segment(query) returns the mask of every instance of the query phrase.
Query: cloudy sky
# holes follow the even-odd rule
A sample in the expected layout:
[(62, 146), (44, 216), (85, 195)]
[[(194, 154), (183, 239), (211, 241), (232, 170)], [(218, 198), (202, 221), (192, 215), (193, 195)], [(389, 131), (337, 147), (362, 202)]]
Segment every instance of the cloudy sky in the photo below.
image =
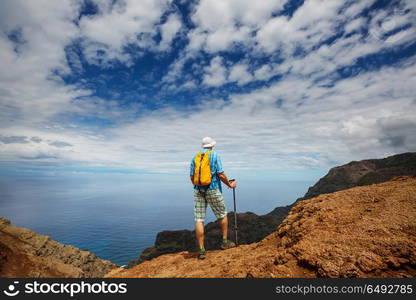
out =
[(353, 160), (383, 157), (392, 154), (416, 150), (416, 5), (414, 0), (392, 1), (362, 0), (256, 0), (197, 1), (179, 0), (71, 0), (49, 1), (1, 0), (0, 8), (0, 168), (9, 172), (57, 170), (64, 172), (145, 172), (186, 173), (189, 162), (204, 136), (214, 137), (227, 169), (241, 172), (303, 170), (324, 169)]

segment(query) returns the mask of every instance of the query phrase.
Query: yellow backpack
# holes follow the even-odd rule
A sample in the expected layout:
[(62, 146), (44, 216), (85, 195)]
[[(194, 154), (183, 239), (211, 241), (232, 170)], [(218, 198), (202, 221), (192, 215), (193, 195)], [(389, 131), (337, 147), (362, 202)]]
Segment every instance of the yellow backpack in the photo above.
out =
[(194, 159), (194, 165), (195, 167), (193, 181), (194, 184), (200, 186), (205, 186), (210, 185), (212, 180), (212, 176), (210, 168), (210, 153), (213, 151), (207, 151), (206, 153), (198, 152), (198, 153)]

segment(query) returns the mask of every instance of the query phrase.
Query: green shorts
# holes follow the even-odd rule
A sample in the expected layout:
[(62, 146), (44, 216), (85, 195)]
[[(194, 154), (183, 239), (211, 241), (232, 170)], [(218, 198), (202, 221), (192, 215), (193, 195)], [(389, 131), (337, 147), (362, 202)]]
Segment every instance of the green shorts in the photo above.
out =
[(205, 222), (206, 210), (208, 204), (209, 204), (215, 215), (217, 219), (224, 218), (227, 214), (226, 206), (225, 205), (224, 198), (222, 194), (218, 189), (212, 190), (209, 189), (205, 190), (194, 189), (194, 213), (195, 221), (200, 221)]

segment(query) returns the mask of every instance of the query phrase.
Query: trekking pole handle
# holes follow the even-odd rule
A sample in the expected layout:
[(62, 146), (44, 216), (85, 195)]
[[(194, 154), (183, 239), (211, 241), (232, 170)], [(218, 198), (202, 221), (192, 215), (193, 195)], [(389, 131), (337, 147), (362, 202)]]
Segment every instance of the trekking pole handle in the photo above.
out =
[[(235, 179), (231, 179), (227, 181), (231, 182), (230, 183), (235, 181)], [(234, 189), (234, 188), (233, 187), (233, 189)]]

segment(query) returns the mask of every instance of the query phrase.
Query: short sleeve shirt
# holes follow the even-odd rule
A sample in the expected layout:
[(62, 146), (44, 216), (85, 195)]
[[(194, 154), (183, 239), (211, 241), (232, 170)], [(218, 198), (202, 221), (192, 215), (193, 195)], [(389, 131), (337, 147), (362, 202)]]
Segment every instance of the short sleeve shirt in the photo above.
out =
[[(212, 181), (211, 183), (208, 187), (204, 186), (200, 186), (194, 185), (195, 190), (196, 189), (209, 189), (213, 190), (218, 189), (222, 192), (222, 189), (221, 182), (218, 175), (221, 173), (223, 173), (223, 169), (221, 159), (218, 153), (217, 153), (213, 151), (210, 154), (210, 168), (212, 176)], [(196, 154), (191, 161), (190, 170), (190, 176), (193, 176), (195, 171), (195, 167), (194, 160), (196, 156)], [(200, 152), (205, 153), (211, 149), (202, 149)]]

